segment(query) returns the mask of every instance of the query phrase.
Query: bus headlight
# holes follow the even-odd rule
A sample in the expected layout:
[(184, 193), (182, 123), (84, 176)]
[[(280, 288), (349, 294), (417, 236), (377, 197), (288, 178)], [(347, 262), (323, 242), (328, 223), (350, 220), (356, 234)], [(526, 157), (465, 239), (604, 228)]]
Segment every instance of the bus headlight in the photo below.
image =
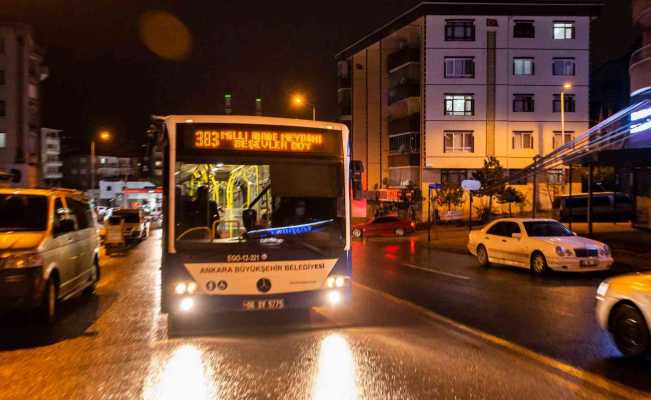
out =
[(190, 311), (193, 307), (194, 305), (194, 301), (191, 297), (186, 297), (181, 300), (181, 301), (179, 305), (181, 311), (186, 312)]
[(328, 293), (328, 301), (332, 306), (337, 305), (341, 303), (342, 297), (340, 292), (335, 290), (333, 290)]
[(326, 287), (329, 288), (341, 288), (347, 285), (347, 277), (343, 275), (332, 275), (326, 279)]
[(190, 295), (194, 294), (197, 288), (197, 284), (195, 282), (191, 281), (181, 281), (176, 284), (174, 290), (177, 295), (179, 295), (190, 294)]

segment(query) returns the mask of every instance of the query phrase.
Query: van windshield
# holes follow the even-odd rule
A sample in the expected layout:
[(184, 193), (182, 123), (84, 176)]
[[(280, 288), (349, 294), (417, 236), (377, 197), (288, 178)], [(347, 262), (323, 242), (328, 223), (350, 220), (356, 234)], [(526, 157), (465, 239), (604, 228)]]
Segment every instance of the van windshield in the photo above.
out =
[(125, 223), (138, 223), (140, 222), (140, 218), (138, 214), (134, 213), (117, 213), (113, 215), (115, 216), (124, 219)]
[(38, 195), (30, 195), (0, 194), (0, 232), (15, 231), (44, 231), (47, 229), (48, 215), (48, 204), (46, 196)]

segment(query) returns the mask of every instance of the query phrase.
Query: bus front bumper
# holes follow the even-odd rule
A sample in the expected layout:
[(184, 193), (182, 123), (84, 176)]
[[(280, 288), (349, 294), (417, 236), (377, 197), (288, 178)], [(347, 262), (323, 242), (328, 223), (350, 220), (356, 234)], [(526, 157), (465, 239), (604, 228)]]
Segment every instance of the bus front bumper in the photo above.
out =
[(168, 296), (169, 303), (167, 308), (171, 313), (179, 315), (189, 315), (194, 314), (203, 315), (223, 312), (244, 311), (275, 311), (285, 309), (306, 309), (325, 306), (340, 307), (349, 303), (351, 298), (351, 287), (304, 292), (264, 295), (248, 295), (226, 296), (197, 294), (185, 296)]

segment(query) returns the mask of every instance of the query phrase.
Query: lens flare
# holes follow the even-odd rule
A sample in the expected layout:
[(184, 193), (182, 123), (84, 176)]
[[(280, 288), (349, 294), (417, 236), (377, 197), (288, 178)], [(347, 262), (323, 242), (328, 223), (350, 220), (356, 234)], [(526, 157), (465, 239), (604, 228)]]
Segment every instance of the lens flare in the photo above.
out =
[(183, 22), (173, 15), (162, 11), (147, 11), (141, 17), (139, 23), (140, 36), (143, 43), (151, 52), (164, 59), (175, 61), (180, 61), (186, 59), (190, 54), (192, 47), (192, 37), (190, 32)]

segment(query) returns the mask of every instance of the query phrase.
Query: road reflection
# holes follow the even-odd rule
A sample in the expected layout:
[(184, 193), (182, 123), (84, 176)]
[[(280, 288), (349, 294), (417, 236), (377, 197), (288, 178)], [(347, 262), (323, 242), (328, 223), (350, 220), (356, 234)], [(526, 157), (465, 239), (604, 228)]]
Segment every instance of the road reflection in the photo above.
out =
[(349, 345), (346, 339), (342, 336), (338, 334), (331, 334), (322, 340), (319, 352), (318, 367), (318, 371), (314, 383), (312, 397), (314, 400), (347, 399), (358, 399), (356, 380), (355, 361)]
[(216, 399), (218, 394), (218, 389), (213, 370), (205, 359), (203, 351), (196, 346), (189, 344), (182, 346), (175, 350), (169, 358), (161, 364), (155, 359), (151, 366), (149, 376), (145, 384), (143, 398), (149, 400)]

